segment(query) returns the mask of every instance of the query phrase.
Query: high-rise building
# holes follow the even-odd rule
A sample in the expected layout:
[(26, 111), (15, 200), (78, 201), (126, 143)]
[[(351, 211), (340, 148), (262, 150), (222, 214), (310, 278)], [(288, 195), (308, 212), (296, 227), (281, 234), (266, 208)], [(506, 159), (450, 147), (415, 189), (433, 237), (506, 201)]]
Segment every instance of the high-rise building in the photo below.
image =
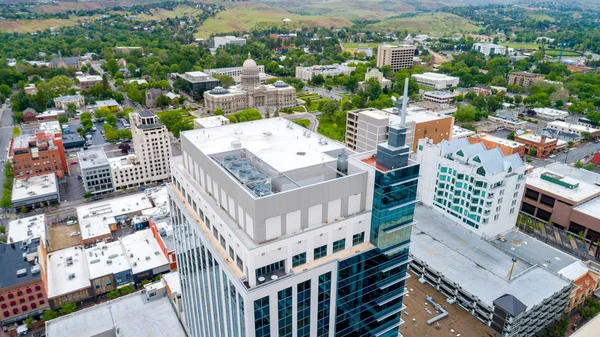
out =
[(478, 235), (485, 237), (492, 237), (510, 230), (514, 227), (519, 211), (519, 205), (525, 186), (525, 165), (517, 153), (505, 157), (499, 148), (487, 150), (482, 143), (470, 144), (465, 138), (448, 141), (435, 145), (425, 138), (418, 142), (417, 161), (423, 166), (419, 183), (419, 196), (423, 204), (432, 207)]
[(413, 59), (415, 55), (416, 46), (410, 45), (389, 45), (383, 44), (379, 45), (377, 55), (377, 61), (376, 65), (379, 69), (385, 65), (390, 65), (393, 71), (397, 71), (401, 69), (411, 68), (413, 64)]
[(115, 188), (126, 187), (131, 187), (164, 180), (170, 178), (170, 170), (169, 161), (171, 154), (170, 138), (167, 128), (161, 123), (156, 115), (148, 110), (143, 111), (130, 114), (130, 121), (134, 151), (135, 154), (107, 159), (111, 164), (114, 184)]
[(82, 181), (84, 186), (85, 191), (94, 194), (100, 194), (112, 192), (115, 190), (110, 163), (103, 149), (91, 149), (93, 150), (83, 151), (77, 153), (79, 163), (81, 170)]
[(182, 132), (182, 156), (172, 159), (172, 182), (169, 191), (186, 324), (193, 337), (244, 337), (399, 336), (404, 288), (419, 169), (419, 165), (408, 159), (410, 149), (405, 144), (406, 128), (391, 127), (389, 141), (374, 151), (358, 155), (345, 148), (343, 144), (331, 141), (279, 117), (251, 122)]

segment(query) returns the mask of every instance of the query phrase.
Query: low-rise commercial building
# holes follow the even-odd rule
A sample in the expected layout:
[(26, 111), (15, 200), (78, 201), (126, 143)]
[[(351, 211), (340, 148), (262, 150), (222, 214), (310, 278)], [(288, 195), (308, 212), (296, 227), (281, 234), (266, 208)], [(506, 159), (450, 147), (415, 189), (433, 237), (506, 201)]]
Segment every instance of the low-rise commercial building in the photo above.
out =
[(62, 139), (60, 132), (51, 132), (43, 131), (32, 134), (25, 134), (17, 136), (13, 139), (9, 153), (9, 155), (12, 160), (12, 168), (13, 174), (16, 179), (21, 179), (53, 173), (60, 179), (69, 173), (69, 167), (67, 162)]
[(58, 186), (58, 180), (55, 173), (51, 173), (44, 175), (31, 177), (23, 179), (15, 179), (13, 184), (12, 195), (12, 207), (18, 210), (24, 207), (28, 210), (31, 209), (53, 205), (60, 203), (60, 194)]
[(495, 124), (499, 126), (499, 128), (504, 128), (512, 131), (516, 131), (521, 129), (525, 129), (527, 126), (527, 121), (523, 120), (509, 116), (508, 116), (498, 114), (493, 116), (489, 116), (488, 119), (495, 122)]
[(69, 303), (75, 303), (87, 300), (93, 297), (94, 293), (91, 286), (88, 265), (85, 251), (82, 246), (75, 246), (48, 253), (45, 266), (45, 280), (50, 308), (55, 309)]
[(538, 158), (546, 157), (553, 153), (556, 149), (558, 141), (558, 139), (549, 137), (545, 135), (540, 135), (529, 132), (520, 135), (518, 134), (515, 135), (515, 141), (524, 144), (526, 149), (526, 153), (534, 156)]
[(387, 65), (391, 66), (393, 72), (395, 72), (401, 69), (407, 69), (412, 67), (414, 60), (415, 52), (417, 48), (413, 45), (391, 45), (383, 44), (378, 46), (376, 65), (378, 68), (382, 68), (383, 66)]
[(120, 108), (120, 107), (119, 103), (115, 100), (114, 99), (110, 99), (108, 100), (104, 100), (96, 101), (96, 105), (98, 109), (105, 107), (114, 109), (115, 108)]
[(154, 221), (150, 220), (149, 223), (149, 227), (163, 254), (167, 258), (171, 270), (177, 270), (176, 256), (175, 245), (173, 231), (173, 226), (165, 221), (155, 223)]
[(476, 43), (473, 45), (473, 49), (485, 55), (485, 56), (496, 55), (494, 54), (505, 55), (506, 53), (506, 47), (500, 45), (488, 43)]
[(37, 261), (38, 254), (37, 249), (39, 245), (39, 237), (38, 239), (27, 241), (13, 241), (9, 243), (0, 243), (0, 311), (2, 314), (0, 317), (1, 325), (4, 326), (15, 323), (22, 323), (28, 317), (41, 315), (48, 307), (48, 302), (42, 279), (40, 272), (40, 267)]
[(463, 128), (459, 126), (455, 125), (454, 125), (452, 129), (452, 135), (450, 139), (468, 138), (476, 134), (476, 132), (472, 130)]
[[(504, 337), (533, 337), (546, 326), (561, 318), (567, 307), (572, 288), (571, 280), (543, 266), (543, 258), (552, 260), (552, 268), (566, 267), (571, 264), (571, 260), (554, 259), (558, 253), (555, 249), (527, 236), (514, 236), (522, 233), (514, 232), (507, 233), (505, 241), (508, 251), (496, 248), (504, 242), (497, 239), (489, 242), (471, 234), (448, 217), (423, 206), (416, 206), (414, 218), (419, 220), (413, 227), (410, 252), (412, 260), (409, 266), (418, 276), (422, 282), (426, 282), (448, 297), (448, 301), (457, 304)], [(518, 252), (512, 253), (511, 248), (517, 248)]]
[(80, 95), (70, 95), (66, 96), (60, 96), (54, 99), (55, 108), (56, 107), (60, 109), (67, 110), (69, 104), (73, 104), (78, 108), (85, 106), (85, 100), (84, 96)]
[(120, 241), (131, 265), (131, 269), (133, 280), (136, 284), (144, 280), (153, 278), (156, 276), (170, 271), (170, 264), (166, 257), (163, 253), (160, 246), (154, 237), (150, 229), (145, 229), (134, 233), (121, 238)]
[(103, 149), (96, 149), (78, 152), (77, 155), (81, 171), (81, 175), (85, 191), (94, 194), (98, 194), (109, 193), (115, 191), (115, 185), (114, 185), (110, 163)]
[(177, 271), (173, 271), (167, 274), (163, 274), (161, 279), (165, 285), (167, 294), (171, 303), (176, 310), (178, 316), (182, 317), (183, 311), (183, 306), (181, 286), (179, 272)]
[(46, 226), (45, 215), (41, 214), (12, 220), (8, 223), (8, 241), (18, 242), (23, 241), (29, 243), (35, 241), (39, 241), (40, 237), (46, 233)]
[(58, 117), (66, 114), (66, 110), (56, 110), (52, 109), (54, 110), (48, 110), (38, 114), (35, 119), (39, 122), (53, 121), (58, 120)]
[(522, 71), (520, 72), (513, 72), (508, 74), (508, 85), (518, 85), (524, 88), (529, 86), (535, 81), (544, 79), (544, 76), (540, 74), (536, 74)]
[(195, 100), (202, 99), (204, 92), (209, 91), (219, 86), (220, 86), (220, 80), (216, 79), (209, 75), (203, 72), (199, 71), (195, 71), (191, 72), (187, 72), (183, 74), (177, 74), (176, 86), (179, 86), (181, 90), (189, 95)]
[(548, 108), (535, 108), (533, 109), (536, 113), (536, 116), (547, 119), (549, 119), (553, 120), (565, 118), (569, 116), (569, 113), (566, 111), (556, 109)]
[(87, 90), (93, 87), (97, 84), (102, 84), (103, 79), (102, 76), (96, 75), (86, 75), (84, 76), (77, 76), (76, 79), (79, 83), (80, 88), (83, 90)]
[(482, 143), (487, 150), (497, 148), (501, 150), (504, 156), (508, 156), (514, 154), (516, 154), (522, 157), (525, 155), (526, 148), (525, 144), (515, 141), (504, 138), (493, 136), (489, 134), (484, 133), (480, 133), (470, 137), (468, 139), (471, 144)]
[(306, 67), (296, 67), (296, 78), (300, 79), (304, 81), (310, 81), (313, 77), (317, 75), (321, 75), (324, 77), (343, 75), (349, 75), (357, 68), (337, 64), (332, 65), (317, 65)]
[(560, 163), (553, 163), (544, 167), (536, 168), (528, 175), (524, 197), (521, 204), (521, 211), (544, 221), (552, 221), (553, 225), (561, 227), (575, 234), (583, 232), (584, 236), (594, 242), (600, 238), (600, 179), (600, 175), (583, 169), (579, 169)]
[(101, 295), (113, 290), (129, 284), (133, 284), (133, 278), (132, 269), (124, 247), (119, 240), (114, 242), (103, 243), (85, 250), (86, 258), (93, 292), (95, 296)]
[(514, 227), (519, 211), (519, 205), (525, 186), (525, 174), (526, 166), (517, 154), (504, 156), (498, 148), (486, 149), (482, 143), (470, 144), (467, 139), (457, 139), (434, 144), (427, 139), (420, 139), (416, 159), (421, 165), (421, 177), (419, 181), (418, 194), (423, 204), (430, 207), (480, 236), (489, 238), (508, 231)]
[(424, 100), (433, 102), (439, 104), (450, 104), (454, 102), (455, 95), (454, 94), (450, 92), (440, 91), (427, 91), (423, 93), (423, 98)]
[(199, 129), (215, 127), (226, 125), (230, 123), (229, 119), (223, 116), (215, 115), (217, 116), (212, 116), (208, 117), (198, 118), (194, 120), (194, 127), (195, 129)]
[(558, 131), (570, 133), (577, 134), (581, 136), (586, 132), (596, 136), (599, 132), (600, 134), (600, 129), (595, 128), (590, 126), (586, 126), (555, 120), (547, 124), (547, 128)]
[[(387, 141), (389, 133), (389, 127), (392, 125), (399, 125), (401, 122), (401, 118), (396, 108), (381, 110), (370, 108), (364, 109), (348, 111), (347, 115), (345, 145), (359, 153), (375, 150), (378, 144)], [(424, 109), (413, 107), (407, 107), (406, 126), (408, 130), (408, 136), (406, 140), (406, 144), (412, 151), (416, 151), (416, 146), (419, 139), (427, 137), (431, 138), (434, 142), (438, 142), (451, 139), (452, 131), (454, 120), (453, 116), (447, 116), (427, 113)]]
[(427, 72), (422, 74), (413, 74), (412, 77), (418, 84), (427, 87), (433, 88), (438, 90), (447, 89), (458, 86), (459, 82), (459, 78), (438, 73)]
[(229, 44), (233, 44), (242, 46), (246, 44), (246, 40), (247, 39), (238, 37), (232, 36), (217, 36), (213, 38), (214, 44), (214, 48), (219, 48)]

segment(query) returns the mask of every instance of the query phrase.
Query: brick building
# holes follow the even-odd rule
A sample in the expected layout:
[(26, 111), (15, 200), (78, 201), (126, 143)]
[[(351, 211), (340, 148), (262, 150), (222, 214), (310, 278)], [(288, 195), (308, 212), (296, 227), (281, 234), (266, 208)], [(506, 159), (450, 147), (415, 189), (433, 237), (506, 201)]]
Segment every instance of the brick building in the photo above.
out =
[(530, 149), (535, 149), (535, 154), (534, 156), (538, 158), (543, 157), (547, 157), (555, 151), (557, 145), (558, 139), (530, 133), (515, 136), (515, 141), (524, 144), (526, 148), (526, 152), (529, 153)]
[(514, 72), (508, 74), (508, 84), (511, 85), (519, 85), (522, 87), (527, 87), (537, 80), (541, 80), (544, 78), (543, 75), (526, 72)]
[(9, 155), (12, 159), (12, 168), (15, 178), (20, 179), (47, 174), (55, 172), (58, 178), (62, 178), (69, 173), (69, 169), (66, 158), (61, 134), (58, 132), (42, 131), (37, 133), (17, 136), (13, 139)]
[(470, 137), (469, 140), (470, 144), (481, 143), (488, 149), (499, 148), (506, 157), (512, 154), (517, 154), (522, 157), (524, 156), (526, 150), (526, 146), (524, 144), (514, 141), (503, 138), (493, 136), (485, 133), (481, 133)]

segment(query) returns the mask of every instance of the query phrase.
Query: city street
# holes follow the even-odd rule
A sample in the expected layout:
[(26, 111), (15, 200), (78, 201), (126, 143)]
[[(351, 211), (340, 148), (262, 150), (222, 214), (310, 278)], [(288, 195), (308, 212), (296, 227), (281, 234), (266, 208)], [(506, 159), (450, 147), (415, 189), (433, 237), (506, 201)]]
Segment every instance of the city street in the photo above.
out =
[(303, 88), (303, 89), (309, 92), (313, 92), (323, 97), (330, 98), (328, 99), (340, 100), (343, 98), (340, 94), (344, 93), (346, 91), (342, 90), (333, 89), (330, 91), (326, 90), (325, 88), (308, 86), (308, 85)]
[[(7, 149), (10, 145), (12, 134), (13, 123), (12, 116), (12, 111), (10, 107), (10, 103), (7, 102), (0, 110), (1, 115), (0, 120), (1, 120), (0, 143), (0, 162), (3, 166), (6, 161), (8, 153)], [(0, 174), (0, 186), (5, 182), (4, 174)]]
[(542, 167), (554, 162), (558, 162), (565, 163), (569, 164), (574, 163), (579, 160), (583, 160), (585, 156), (592, 156), (596, 151), (600, 150), (600, 144), (596, 144), (592, 142), (590, 142), (572, 148), (567, 152), (563, 152), (556, 154), (556, 157), (552, 159), (541, 160), (535, 158), (531, 164), (535, 167)]

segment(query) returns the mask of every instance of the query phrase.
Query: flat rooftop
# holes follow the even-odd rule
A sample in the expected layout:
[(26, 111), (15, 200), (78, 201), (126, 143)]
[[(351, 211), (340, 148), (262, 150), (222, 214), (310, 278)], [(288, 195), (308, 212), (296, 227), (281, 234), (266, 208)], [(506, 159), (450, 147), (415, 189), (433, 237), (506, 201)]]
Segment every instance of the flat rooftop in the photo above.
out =
[(597, 197), (578, 206), (573, 209), (576, 210), (580, 212), (588, 215), (595, 218), (600, 218), (600, 197)]
[[(413, 122), (416, 123), (420, 123), (448, 118), (451, 118), (451, 116), (442, 115), (434, 113), (427, 112), (427, 110), (418, 106), (407, 106), (406, 117), (406, 122), (409, 123)], [(372, 118), (382, 120), (389, 119), (391, 125), (400, 124), (401, 120), (400, 110), (396, 108), (386, 108), (382, 110), (371, 108), (359, 110), (359, 114), (363, 114)]]
[(15, 242), (14, 245), (8, 244), (0, 243), (0, 271), (0, 289), (31, 281), (40, 278), (40, 266), (35, 264), (35, 257), (37, 257), (37, 249), (39, 245), (39, 240), (35, 240), (30, 244), (25, 247), (24, 242)]
[(218, 116), (213, 116), (201, 118), (198, 118), (194, 120), (194, 124), (200, 127), (201, 128), (207, 128), (218, 127), (224, 125), (229, 124), (229, 119), (223, 116), (220, 116), (216, 115)]
[(457, 77), (449, 76), (445, 74), (430, 72), (424, 72), (426, 73), (418, 74), (413, 74), (412, 77), (415, 78), (424, 78), (434, 80), (454, 80), (459, 78)]
[(15, 242), (24, 241), (28, 239), (32, 240), (40, 237), (44, 233), (46, 229), (45, 218), (44, 214), (37, 215), (23, 218), (11, 220), (8, 225), (8, 238), (12, 239)]
[[(528, 134), (516, 135), (515, 136), (515, 137), (521, 139), (537, 143), (540, 143), (542, 139), (542, 136), (537, 134), (531, 133), (526, 133)], [(546, 137), (546, 142), (553, 142), (557, 140), (555, 138), (547, 137)]]
[(79, 82), (89, 82), (93, 81), (98, 82), (102, 81), (102, 77), (97, 75), (87, 75), (83, 76), (78, 76), (76, 77)]
[(478, 138), (482, 139), (511, 148), (518, 148), (524, 146), (524, 144), (511, 140), (504, 138), (499, 137), (488, 134), (479, 134), (471, 137), (474, 138)]
[(13, 203), (25, 200), (58, 194), (58, 186), (55, 172), (49, 174), (32, 177), (25, 179), (15, 179), (14, 182), (12, 192), (12, 201)]
[(172, 292), (176, 292), (180, 294), (181, 294), (181, 287), (179, 275), (178, 271), (174, 271), (169, 273), (161, 275), (164, 281), (169, 287), (171, 291)]
[(169, 263), (166, 257), (162, 252), (150, 229), (145, 229), (120, 238), (120, 240), (124, 248), (132, 268), (132, 273), (135, 274), (163, 266), (169, 264)]
[(175, 241), (173, 231), (173, 226), (170, 224), (166, 222), (158, 222), (160, 223), (156, 223), (156, 227), (160, 236), (164, 243), (167, 249), (167, 250), (171, 251), (175, 250)]
[(458, 284), (467, 292), (478, 298), (491, 308), (494, 300), (506, 294), (512, 294), (530, 309), (563, 288), (569, 285), (570, 281), (540, 266), (533, 265), (525, 261), (519, 259), (513, 272), (511, 281), (507, 280), (507, 275), (513, 265), (512, 256), (495, 247), (492, 243), (483, 240), (478, 236), (470, 232), (443, 215), (419, 204), (415, 210), (415, 218), (419, 222), (413, 226), (410, 254), (415, 258), (422, 261), (451, 281)]
[(451, 92), (441, 91), (427, 91), (422, 95), (424, 96), (428, 96), (438, 98), (451, 98), (455, 97), (455, 94)]
[(553, 126), (557, 128), (563, 128), (571, 130), (578, 132), (595, 132), (600, 130), (592, 127), (579, 125), (556, 120), (556, 121), (549, 122), (547, 125), (549, 127)]
[(119, 106), (119, 104), (116, 100), (112, 99), (108, 99), (110, 100), (106, 100), (96, 101), (96, 105), (100, 108), (101, 107), (110, 107)]
[[(543, 167), (535, 168), (527, 177), (526, 184), (533, 187), (550, 192), (572, 201), (577, 202), (600, 195), (600, 175), (594, 173), (586, 170), (576, 168), (560, 163), (553, 163)], [(579, 184), (576, 188), (572, 189), (541, 178), (545, 172), (563, 179), (560, 180), (570, 184)]]
[(567, 116), (570, 114), (566, 111), (565, 111), (549, 108), (536, 108), (532, 109), (537, 113), (551, 116)]
[(154, 207), (144, 192), (142, 192), (122, 197), (109, 199), (93, 203), (86, 204), (77, 208), (76, 210), (79, 224), (81, 228), (81, 234), (83, 240), (105, 235), (110, 234), (110, 230), (109, 226), (118, 223), (116, 217), (127, 215), (146, 209)]
[(92, 306), (68, 315), (57, 318), (46, 322), (46, 337), (83, 337), (102, 336), (135, 337), (156, 337), (160, 336), (179, 337), (188, 337), (167, 297), (159, 298), (148, 302), (142, 292), (136, 292), (116, 299)]
[(53, 298), (79, 290), (87, 288), (91, 286), (89, 275), (88, 264), (86, 260), (85, 252), (82, 246), (75, 246), (56, 251), (48, 254), (47, 261), (47, 270), (48, 298)]
[(476, 132), (468, 129), (466, 129), (456, 125), (453, 125), (452, 132), (452, 139), (457, 138), (463, 138), (471, 136), (476, 134)]
[(84, 151), (77, 152), (78, 161), (81, 169), (87, 169), (100, 166), (109, 164), (108, 158), (105, 152), (102, 148), (97, 149), (93, 149)]
[(56, 121), (48, 121), (46, 122), (40, 122), (37, 127), (38, 130), (41, 131), (57, 132), (61, 132), (60, 122)]
[(524, 120), (519, 119), (511, 116), (501, 115), (497, 114), (499, 115), (490, 116), (487, 118), (494, 119), (498, 119), (514, 124), (524, 124), (528, 123)]
[(106, 275), (115, 274), (131, 269), (131, 265), (125, 253), (125, 249), (119, 240), (108, 243), (102, 243), (92, 248), (85, 249), (90, 278), (92, 280)]

